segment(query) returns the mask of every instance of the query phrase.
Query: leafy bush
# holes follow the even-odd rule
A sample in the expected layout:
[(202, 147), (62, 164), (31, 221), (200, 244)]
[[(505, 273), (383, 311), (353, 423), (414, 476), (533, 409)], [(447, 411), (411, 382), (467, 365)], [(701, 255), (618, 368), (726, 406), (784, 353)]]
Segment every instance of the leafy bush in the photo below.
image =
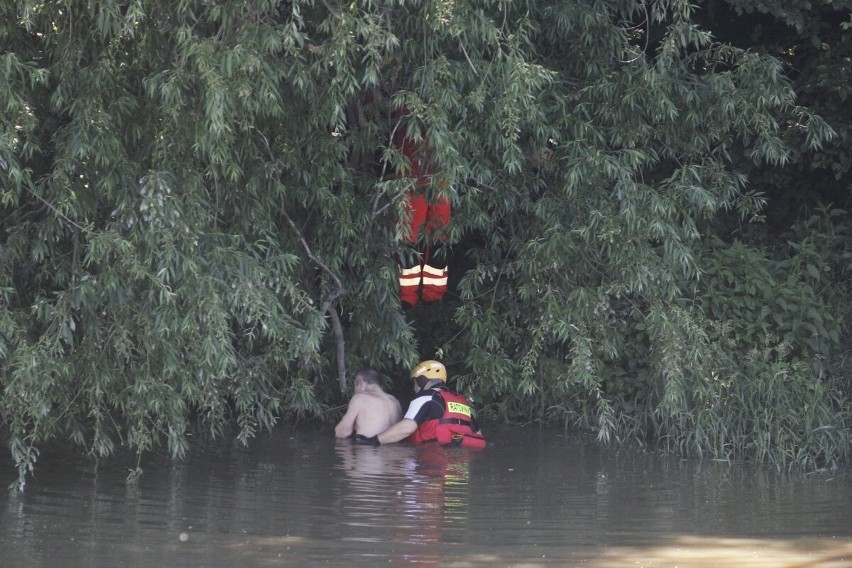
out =
[[(367, 363), (395, 375), (434, 348), (444, 349), (460, 387), (481, 402), (486, 413), (512, 420), (554, 420), (596, 430), (602, 440), (659, 439), (682, 451), (786, 460), (800, 442), (805, 463), (830, 463), (843, 455), (844, 435), (834, 438), (828, 409), (844, 400), (834, 387), (845, 364), (841, 320), (848, 311), (848, 235), (817, 213), (787, 252), (771, 243), (722, 244), (728, 233), (710, 225), (723, 212), (758, 215), (765, 202), (746, 190), (746, 163), (777, 166), (820, 147), (836, 134), (820, 117), (799, 106), (782, 62), (770, 55), (720, 42), (697, 24), (694, 1), (446, 2), (440, 0), (365, 2), (244, 2), (71, 0), (59, 3), (30, 0), (0, 6), (0, 420), (23, 484), (45, 440), (66, 439), (99, 456), (122, 444), (142, 452), (165, 443), (176, 457), (186, 452), (192, 430), (218, 435), (233, 421), (242, 440), (288, 416), (320, 416), (347, 391), (347, 371)], [(391, 142), (404, 106), (412, 127), (428, 133), (435, 177), (429, 188), (454, 202), (446, 245), (464, 273), (434, 326), (398, 306), (396, 258), (409, 251), (401, 231), (411, 184), (400, 150)], [(741, 400), (773, 387), (757, 413), (808, 401), (808, 415), (747, 422)], [(736, 441), (710, 439), (706, 429), (716, 418), (737, 424)], [(445, 335), (417, 343), (424, 327)], [(774, 442), (755, 445), (756, 433), (766, 430)], [(825, 390), (807, 391), (808, 375)]]

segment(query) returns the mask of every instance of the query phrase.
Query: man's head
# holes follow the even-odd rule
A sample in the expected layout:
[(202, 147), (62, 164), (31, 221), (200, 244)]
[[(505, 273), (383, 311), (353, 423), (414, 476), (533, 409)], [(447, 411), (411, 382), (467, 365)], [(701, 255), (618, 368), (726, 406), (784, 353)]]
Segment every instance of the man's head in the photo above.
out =
[(377, 371), (371, 368), (365, 368), (358, 371), (355, 376), (353, 383), (355, 392), (361, 392), (366, 389), (371, 385), (373, 385), (381, 387), (381, 380)]
[(445, 382), (447, 378), (447, 374), (445, 366), (440, 362), (433, 360), (426, 360), (417, 364), (411, 371), (411, 377), (415, 391), (418, 392), (426, 388), (430, 383), (434, 384), (438, 382)]

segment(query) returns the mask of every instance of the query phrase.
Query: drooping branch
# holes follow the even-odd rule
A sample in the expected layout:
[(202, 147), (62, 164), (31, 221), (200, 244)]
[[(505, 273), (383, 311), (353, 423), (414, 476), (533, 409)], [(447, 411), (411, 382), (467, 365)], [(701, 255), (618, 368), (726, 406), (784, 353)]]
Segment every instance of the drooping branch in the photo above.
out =
[(286, 212), (287, 211), (281, 211), (287, 221), (298, 237), (310, 260), (330, 276), (335, 283), (342, 291), (341, 295), (347, 293), (341, 281), (334, 271), (333, 271), (324, 263), (314, 255), (298, 227)]
[[(381, 195), (378, 191), (374, 198), (372, 206), (371, 218), (370, 219), (371, 223), (390, 206), (390, 202), (380, 207), (379, 203)], [(399, 117), (396, 122), (391, 132), (388, 137), (388, 146), (392, 145), (397, 131), (401, 127), (402, 117)], [(379, 176), (379, 180), (384, 180), (387, 172), (387, 161), (383, 160), (381, 172)]]
[(338, 9), (338, 8), (334, 6), (327, 0), (323, 0), (323, 3), (329, 11), (336, 19), (340, 19), (341, 17), (341, 13)]
[(321, 315), (330, 314), (337, 344), (338, 378), (342, 391), (345, 392), (346, 381), (345, 362), (345, 345), (342, 326), (338, 315), (332, 306), (335, 300), (341, 296), (347, 294), (346, 290), (337, 274), (314, 255), (308, 243), (295, 223), (286, 212), (282, 211), (283, 216), (296, 234), (310, 260), (324, 271), (336, 283), (336, 288), (327, 295), (321, 306)]
[(337, 352), (338, 374), (338, 379), (342, 394), (346, 394), (346, 380), (345, 357), (345, 347), (342, 327), (339, 316), (335, 310), (330, 310), (329, 314), (331, 317), (333, 327), (337, 341)]
[[(348, 293), (338, 275), (323, 262), (315, 256), (299, 228), (286, 211), (282, 210), (282, 214), (298, 238), (309, 259), (329, 276), (335, 284), (335, 288), (327, 294), (320, 308), (320, 315), (329, 314), (331, 318), (337, 346), (338, 370), (338, 378), (343, 392), (345, 392), (346, 381), (345, 362), (345, 345), (342, 326), (338, 315), (332, 306), (335, 300)], [(256, 130), (271, 158), (275, 159), (269, 142), (260, 130)]]

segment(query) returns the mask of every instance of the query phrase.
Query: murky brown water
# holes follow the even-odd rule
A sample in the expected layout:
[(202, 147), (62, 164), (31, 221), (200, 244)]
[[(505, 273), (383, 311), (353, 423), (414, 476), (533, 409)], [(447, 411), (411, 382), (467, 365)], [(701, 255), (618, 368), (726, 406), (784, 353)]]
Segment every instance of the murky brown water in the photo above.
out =
[[(45, 452), (23, 496), (10, 500), (0, 493), (0, 567), (35, 568), (345, 566), (517, 566), (587, 566), (595, 568), (675, 567), (852, 568), (852, 475), (783, 477), (745, 465), (693, 462), (600, 448), (591, 441), (554, 430), (487, 428), (492, 445), (483, 452), (399, 445), (368, 448), (335, 441), (330, 430), (280, 428), (247, 448), (227, 441), (194, 448), (188, 459), (176, 463), (156, 454), (143, 461), (144, 476), (133, 485), (124, 482), (133, 461), (119, 456), (97, 467), (82, 457)], [(0, 483), (9, 484), (13, 478), (8, 455), (0, 455)]]

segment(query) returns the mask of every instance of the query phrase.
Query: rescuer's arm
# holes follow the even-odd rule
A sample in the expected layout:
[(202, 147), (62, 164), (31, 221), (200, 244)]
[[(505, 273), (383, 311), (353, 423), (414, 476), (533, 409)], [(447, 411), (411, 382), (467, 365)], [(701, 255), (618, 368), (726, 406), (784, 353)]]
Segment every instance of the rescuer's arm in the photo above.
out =
[(406, 418), (404, 418), (380, 434), (378, 436), (378, 441), (383, 444), (398, 442), (406, 438), (416, 431), (418, 425), (416, 421)]

